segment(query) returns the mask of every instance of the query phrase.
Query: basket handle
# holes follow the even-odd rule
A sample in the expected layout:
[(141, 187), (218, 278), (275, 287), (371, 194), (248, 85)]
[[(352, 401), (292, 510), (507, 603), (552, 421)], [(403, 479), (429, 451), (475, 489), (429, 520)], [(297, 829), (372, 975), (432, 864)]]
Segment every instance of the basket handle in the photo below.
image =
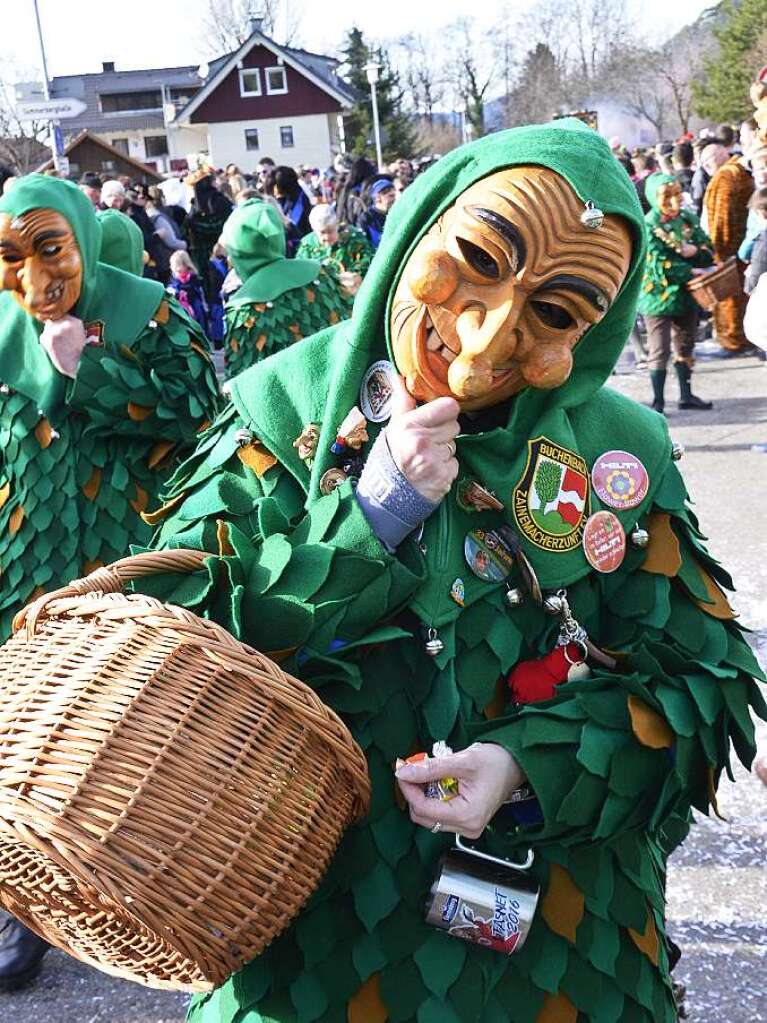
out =
[(90, 592), (121, 593), (125, 591), (126, 584), (138, 578), (159, 574), (178, 572), (191, 573), (201, 568), (207, 558), (216, 556), (209, 552), (180, 548), (133, 555), (96, 569), (87, 576), (73, 580), (66, 586), (42, 595), (38, 599), (22, 608), (13, 619), (13, 633), (26, 626), (28, 635), (33, 634), (40, 616), (49, 603), (60, 599), (84, 595)]

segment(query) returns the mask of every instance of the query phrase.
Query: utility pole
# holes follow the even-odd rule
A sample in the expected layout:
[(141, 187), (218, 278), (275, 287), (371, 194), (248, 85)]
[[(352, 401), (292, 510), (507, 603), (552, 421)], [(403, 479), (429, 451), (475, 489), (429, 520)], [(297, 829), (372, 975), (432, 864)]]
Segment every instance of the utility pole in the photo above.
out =
[[(43, 71), (43, 83), (44, 99), (50, 100), (50, 90), (47, 63), (38, 4), (38, 0), (33, 0), (34, 9)], [(54, 167), (57, 172), (60, 167), (56, 130), (57, 126), (53, 121), (49, 121), (50, 142), (53, 159)]]
[(383, 170), (382, 150), (381, 143), (380, 128), (376, 86), (379, 79), (379, 74), (382, 66), (374, 60), (372, 58), (364, 68), (371, 91), (374, 136), (377, 160), (377, 167), (379, 171)]

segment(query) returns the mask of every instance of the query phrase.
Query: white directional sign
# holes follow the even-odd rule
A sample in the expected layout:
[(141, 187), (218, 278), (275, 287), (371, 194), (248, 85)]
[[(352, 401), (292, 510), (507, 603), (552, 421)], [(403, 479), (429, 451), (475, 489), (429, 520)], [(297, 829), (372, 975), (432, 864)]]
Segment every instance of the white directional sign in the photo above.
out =
[(63, 97), (58, 99), (26, 101), (17, 103), (16, 110), (18, 117), (22, 120), (55, 120), (73, 118), (84, 112), (87, 108), (86, 103), (75, 97)]

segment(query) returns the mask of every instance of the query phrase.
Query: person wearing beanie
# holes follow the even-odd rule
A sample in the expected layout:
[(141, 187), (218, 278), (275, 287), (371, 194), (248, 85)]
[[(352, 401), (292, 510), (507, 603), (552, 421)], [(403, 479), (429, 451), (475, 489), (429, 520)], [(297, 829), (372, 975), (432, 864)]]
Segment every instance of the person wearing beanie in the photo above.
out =
[(97, 211), (97, 219), (101, 228), (101, 243), (99, 262), (140, 277), (142, 277), (145, 263), (144, 237), (140, 229), (129, 216), (114, 208)]
[(225, 224), (221, 240), (231, 266), (243, 283), (225, 302), (226, 334), (224, 344), (226, 375), (230, 377), (328, 325), (336, 324), (349, 314), (348, 298), (338, 280), (335, 270), (314, 260), (286, 258), (286, 234), (281, 215), (274, 207), (258, 198), (246, 201), (233, 212)]
[[(691, 807), (709, 813), (732, 746), (746, 764), (754, 757), (750, 707), (767, 716), (754, 676), (762, 676), (722, 588), (732, 580), (704, 547), (663, 418), (605, 386), (634, 322), (645, 262), (645, 226), (634, 186), (598, 134), (574, 118), (493, 133), (449, 153), (416, 179), (391, 211), (381, 244), (355, 301), (352, 317), (253, 366), (230, 382), (230, 405), (168, 488), (169, 506), (150, 547), (191, 547), (209, 552), (203, 570), (157, 579), (164, 598), (214, 620), (244, 642), (275, 657), (342, 717), (366, 755), (372, 788), (370, 812), (346, 832), (319, 888), (268, 948), (214, 991), (194, 996), (191, 1023), (676, 1023), (665, 922), (665, 858), (687, 833)], [(479, 851), (516, 864), (533, 858), (525, 875), (541, 894), (525, 941), (526, 916), (501, 879), (473, 908), (456, 888), (436, 888), (445, 855), (456, 864), (455, 834)], [(439, 742), (455, 751), (425, 762), (397, 763)]]
[(687, 286), (697, 272), (714, 264), (713, 248), (693, 212), (682, 208), (682, 187), (675, 175), (655, 174), (647, 179), (646, 196), (651, 209), (644, 218), (647, 237), (647, 252), (638, 308), (647, 325), (648, 365), (653, 394), (652, 409), (663, 414), (665, 406), (664, 396), (667, 366), (673, 348), (675, 369), (679, 385), (679, 408), (709, 410), (713, 405), (694, 395), (691, 390), (691, 379), (694, 362), (694, 347), (698, 322), (698, 307)]
[(389, 177), (379, 177), (370, 184), (367, 190), (368, 206), (358, 219), (358, 226), (367, 236), (373, 249), (377, 249), (380, 244), (387, 216), (397, 198), (397, 194), (393, 180)]

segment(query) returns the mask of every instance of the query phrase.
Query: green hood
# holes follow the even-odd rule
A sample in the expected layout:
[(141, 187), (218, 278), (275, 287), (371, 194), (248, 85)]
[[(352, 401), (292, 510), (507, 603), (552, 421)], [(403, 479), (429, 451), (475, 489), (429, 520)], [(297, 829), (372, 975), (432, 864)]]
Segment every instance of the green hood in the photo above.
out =
[(125, 214), (113, 208), (97, 212), (97, 220), (101, 227), (102, 239), (100, 253), (100, 262), (140, 277), (143, 273), (144, 263), (144, 239), (140, 228)]
[(221, 238), (230, 260), (243, 285), (227, 303), (232, 307), (250, 303), (271, 301), (291, 289), (304, 286), (316, 278), (321, 265), (315, 260), (286, 259), (286, 243), (285, 228), (279, 213), (273, 206), (256, 198), (247, 200), (231, 214), (224, 225)]
[[(83, 264), (83, 284), (81, 294), (72, 314), (87, 323), (102, 322), (104, 341), (116, 344), (131, 345), (146, 326), (161, 302), (164, 292), (161, 284), (139, 278), (99, 262), (103, 231), (90, 202), (74, 183), (33, 173), (21, 179), (0, 201), (0, 212), (16, 217), (36, 208), (48, 208), (59, 212), (73, 229)], [(43, 326), (25, 312), (9, 293), (0, 294), (0, 381), (32, 398), (50, 418), (61, 410), (66, 381), (54, 368), (38, 341)]]
[[(589, 466), (605, 450), (623, 448), (643, 459), (654, 487), (671, 450), (662, 417), (600, 388), (609, 377), (634, 323), (645, 249), (643, 220), (636, 189), (601, 137), (576, 119), (563, 119), (548, 125), (523, 127), (493, 134), (449, 153), (411, 185), (389, 214), (382, 242), (355, 301), (352, 319), (286, 350), (230, 382), (232, 400), (267, 445), (308, 489), (308, 504), (319, 497), (319, 477), (335, 461), (329, 450), (339, 423), (358, 400), (361, 380), (373, 361), (391, 356), (388, 325), (390, 304), (399, 276), (411, 251), (436, 218), (471, 184), (505, 167), (529, 164), (545, 166), (562, 175), (583, 201), (628, 220), (634, 241), (631, 265), (622, 288), (604, 319), (589, 330), (574, 350), (574, 369), (567, 383), (549, 392), (528, 388), (512, 399), (507, 427), (460, 439), (459, 445), (462, 473), (470, 472), (501, 496), (509, 510), (513, 486), (524, 474), (529, 441), (540, 436), (582, 455)], [(547, 553), (531, 544), (526, 548), (545, 585), (564, 585), (590, 570), (581, 550)], [(311, 421), (323, 423), (319, 447), (308, 484), (305, 469), (291, 445), (304, 424)], [(642, 508), (618, 515), (629, 529)], [(448, 604), (449, 581), (444, 588)]]
[(663, 186), (672, 183), (676, 183), (677, 179), (672, 175), (656, 172), (646, 178), (645, 193), (646, 199), (653, 211), (658, 211), (658, 191)]

